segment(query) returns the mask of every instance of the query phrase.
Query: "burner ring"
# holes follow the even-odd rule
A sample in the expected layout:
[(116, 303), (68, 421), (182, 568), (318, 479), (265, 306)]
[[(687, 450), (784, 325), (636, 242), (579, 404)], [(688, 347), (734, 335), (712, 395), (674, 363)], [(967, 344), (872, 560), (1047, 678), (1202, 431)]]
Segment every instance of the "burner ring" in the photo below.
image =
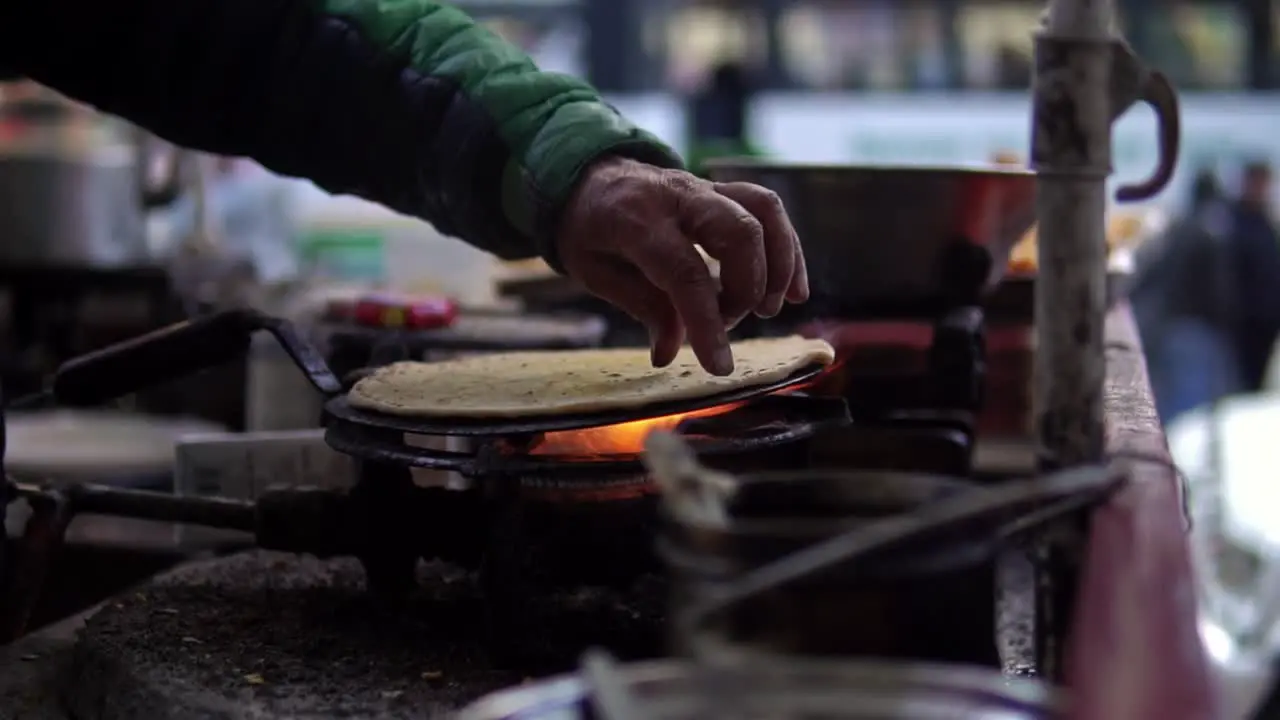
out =
[[(463, 452), (415, 446), (405, 443), (405, 431), (400, 428), (372, 428), (366, 425), (339, 421), (331, 424), (325, 435), (326, 443), (334, 450), (362, 460), (402, 466), (456, 472), (469, 477), (553, 477), (558, 480), (642, 475), (645, 471), (637, 453), (588, 457), (526, 454), (509, 448), (526, 446), (529, 435), (493, 435), (479, 440), (475, 451)], [(741, 408), (708, 418), (689, 418), (677, 428), (700, 455), (713, 457), (757, 450), (807, 439), (823, 428), (849, 422), (848, 409), (843, 400), (788, 394), (760, 396)], [(766, 419), (752, 421), (752, 413), (763, 413)]]

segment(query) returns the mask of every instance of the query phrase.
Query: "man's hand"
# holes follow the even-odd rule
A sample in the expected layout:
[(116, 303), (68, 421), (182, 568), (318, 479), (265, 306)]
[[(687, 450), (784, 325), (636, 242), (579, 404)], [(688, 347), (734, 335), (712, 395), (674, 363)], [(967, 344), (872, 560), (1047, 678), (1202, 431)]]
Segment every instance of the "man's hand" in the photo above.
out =
[[(672, 361), (686, 337), (702, 366), (715, 375), (728, 375), (734, 368), (727, 332), (751, 312), (767, 318), (777, 314), (785, 301), (802, 302), (810, 295), (806, 271), (797, 236), (776, 193), (749, 183), (715, 184), (678, 170), (666, 170), (631, 160), (612, 158), (598, 162), (588, 170), (565, 210), (557, 240), (560, 259), (566, 271), (592, 292), (631, 315), (649, 330), (653, 364), (661, 368)], [(720, 288), (696, 249), (695, 244), (720, 262)]]

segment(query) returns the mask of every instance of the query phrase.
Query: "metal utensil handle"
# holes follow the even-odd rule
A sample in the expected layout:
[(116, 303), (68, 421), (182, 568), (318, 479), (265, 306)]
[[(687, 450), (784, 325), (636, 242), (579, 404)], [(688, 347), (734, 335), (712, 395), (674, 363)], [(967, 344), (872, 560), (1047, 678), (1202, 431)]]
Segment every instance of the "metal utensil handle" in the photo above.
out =
[(271, 335), (317, 391), (327, 397), (335, 396), (344, 392), (344, 386), (328, 366), (324, 357), (316, 347), (305, 339), (294, 324), (283, 319), (260, 315), (261, 329)]
[(644, 720), (644, 716), (617, 663), (610, 654), (602, 650), (593, 649), (586, 652), (580, 663), (581, 673), (590, 690), (589, 697), (598, 720)]
[(68, 361), (57, 370), (48, 391), (53, 401), (62, 406), (83, 407), (96, 406), (139, 390), (190, 375), (232, 360), (246, 353), (253, 333), (262, 329), (270, 332), (305, 373), (314, 386), (323, 393), (330, 395), (341, 392), (341, 386), (318, 353), (303, 340), (288, 322), (248, 309), (235, 309), (221, 312), (175, 324)]
[[(860, 527), (801, 550), (749, 572), (712, 598), (695, 606), (680, 620), (692, 638), (712, 618), (733, 606), (766, 592), (795, 582), (858, 557), (895, 549), (933, 533), (942, 533), (984, 517), (1000, 516), (1020, 508), (1043, 505), (1056, 500), (1084, 496), (1098, 503), (1123, 483), (1125, 476), (1113, 467), (1088, 466), (1063, 471), (1042, 477), (1010, 483), (995, 491), (974, 491), (927, 506), (910, 515), (890, 518)], [(1047, 523), (1057, 515), (1042, 514), (1036, 519)], [(1088, 502), (1061, 507), (1065, 511), (1079, 508)], [(1009, 534), (996, 532), (996, 538)]]
[(1177, 94), (1167, 76), (1155, 69), (1147, 74), (1142, 90), (1142, 100), (1151, 107), (1157, 118), (1159, 133), (1158, 164), (1151, 177), (1140, 183), (1121, 186), (1116, 193), (1117, 202), (1129, 202), (1150, 199), (1164, 190), (1174, 175), (1180, 150), (1181, 136), (1180, 111)]

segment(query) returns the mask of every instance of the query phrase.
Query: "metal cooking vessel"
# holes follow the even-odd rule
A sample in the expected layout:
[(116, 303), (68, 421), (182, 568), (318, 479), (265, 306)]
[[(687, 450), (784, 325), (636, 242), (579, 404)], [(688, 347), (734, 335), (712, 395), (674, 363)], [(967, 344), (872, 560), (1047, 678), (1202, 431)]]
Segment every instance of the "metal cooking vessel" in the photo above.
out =
[[(651, 720), (691, 720), (715, 717), (844, 720), (938, 720), (961, 717), (976, 720), (1048, 720), (1064, 716), (1062, 699), (1049, 687), (1027, 680), (1005, 678), (997, 671), (965, 667), (867, 661), (814, 661), (787, 659), (783, 661), (747, 662), (711, 669), (686, 662), (667, 660), (624, 665), (617, 674), (634, 699), (638, 716)], [(585, 682), (578, 676), (566, 676), (495, 693), (462, 710), (457, 720), (559, 720), (595, 717)]]
[(844, 315), (879, 315), (931, 313), (950, 305), (971, 303), (1000, 280), (1012, 249), (1035, 222), (1035, 175), (1030, 170), (807, 165), (724, 158), (706, 164), (712, 179), (718, 182), (750, 182), (767, 187), (780, 195), (798, 232), (805, 255), (814, 307)]
[(43, 102), (0, 105), (0, 223), (6, 238), (0, 245), (0, 264), (10, 267), (113, 269), (149, 265), (150, 255), (145, 228), (145, 209), (167, 203), (177, 195), (176, 165), (161, 182), (153, 184), (147, 180), (148, 169), (138, 159), (150, 156), (145, 151), (147, 135), (116, 120)]
[[(995, 662), (992, 559), (998, 549), (995, 531), (977, 533), (972, 529), (829, 569), (788, 586), (775, 588), (727, 610), (698, 631), (699, 642), (713, 637), (740, 647), (798, 656), (903, 658), (943, 662)], [(751, 572), (857, 527), (918, 511), (921, 507), (966, 492), (984, 492), (984, 488), (956, 478), (896, 472), (816, 471), (797, 473), (767, 473), (743, 477), (727, 508), (729, 519), (723, 526), (685, 522), (662, 512), (657, 544), (671, 579), (671, 606), (681, 613), (715, 598)], [(696, 643), (678, 622), (670, 637), (674, 651), (689, 653)]]
[[(798, 472), (774, 472), (743, 476), (728, 507), (729, 520), (722, 527), (682, 522), (664, 512), (659, 547), (671, 562), (694, 569), (707, 576), (737, 575), (779, 559), (858, 526), (874, 523), (888, 517), (912, 513), (925, 505), (966, 492), (984, 492), (982, 486), (948, 476), (888, 471), (845, 471), (815, 470)], [(817, 583), (828, 584), (833, 576), (864, 580), (886, 576), (901, 577), (970, 565), (985, 559), (995, 550), (994, 537), (973, 536), (943, 544), (937, 543), (890, 554), (843, 569), (831, 568)]]

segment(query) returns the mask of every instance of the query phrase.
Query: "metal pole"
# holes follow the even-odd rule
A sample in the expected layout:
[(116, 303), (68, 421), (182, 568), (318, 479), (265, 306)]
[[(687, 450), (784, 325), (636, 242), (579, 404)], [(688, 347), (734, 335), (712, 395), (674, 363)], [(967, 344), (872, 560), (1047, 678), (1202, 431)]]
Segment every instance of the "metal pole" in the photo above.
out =
[[(1041, 464), (1046, 470), (1100, 461), (1104, 450), (1103, 405), (1105, 366), (1103, 330), (1106, 308), (1106, 255), (1105, 232), (1106, 180), (1111, 171), (1110, 80), (1114, 14), (1112, 0), (1051, 0), (1041, 31), (1036, 35), (1031, 159), (1037, 173), (1038, 263), (1035, 304), (1036, 349), (1034, 406)], [(1037, 657), (1040, 673), (1061, 680), (1063, 643), (1072, 612), (1085, 533), (1080, 522), (1067, 522), (1047, 534), (1037, 551)]]

